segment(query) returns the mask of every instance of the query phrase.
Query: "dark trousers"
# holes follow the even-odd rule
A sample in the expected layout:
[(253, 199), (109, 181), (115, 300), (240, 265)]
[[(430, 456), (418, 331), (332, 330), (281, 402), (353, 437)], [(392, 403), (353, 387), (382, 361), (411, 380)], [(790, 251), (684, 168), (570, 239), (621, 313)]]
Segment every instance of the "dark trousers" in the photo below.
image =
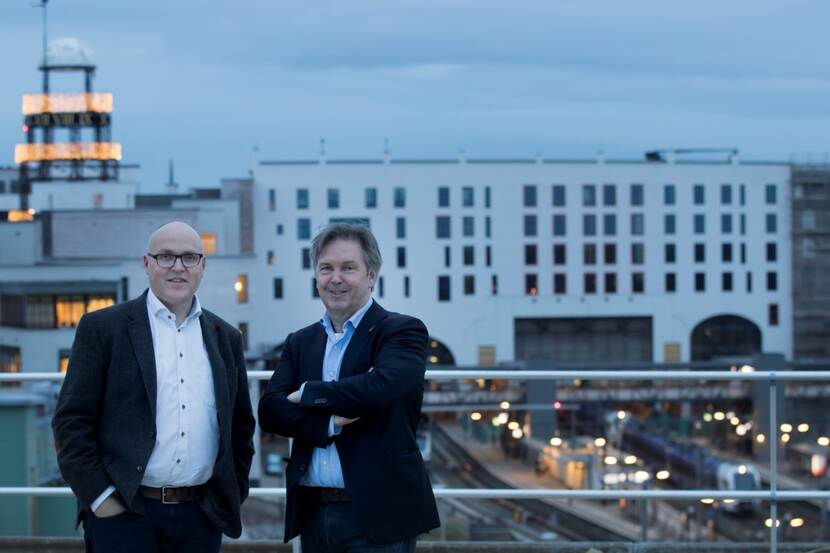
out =
[(304, 505), (303, 514), (307, 517), (303, 523), (303, 530), (300, 536), (303, 553), (415, 553), (416, 536), (397, 542), (382, 544), (371, 542), (361, 529), (348, 501), (332, 503), (311, 502)]
[(84, 520), (84, 539), (87, 553), (218, 553), (221, 545), (221, 532), (207, 517), (195, 502), (175, 504), (162, 504), (161, 501), (144, 498), (145, 516), (134, 515), (128, 511), (113, 517), (103, 518), (95, 517), (92, 513), (87, 513)]

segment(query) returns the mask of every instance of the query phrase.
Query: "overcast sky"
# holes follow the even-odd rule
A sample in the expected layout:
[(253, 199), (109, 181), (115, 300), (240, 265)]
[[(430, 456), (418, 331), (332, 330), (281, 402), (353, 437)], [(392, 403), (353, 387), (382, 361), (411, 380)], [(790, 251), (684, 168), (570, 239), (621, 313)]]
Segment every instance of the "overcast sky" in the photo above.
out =
[[(585, 158), (602, 149), (608, 157), (640, 158), (646, 149), (666, 147), (738, 147), (744, 159), (824, 159), (830, 151), (830, 1), (698, 0), (691, 2), (644, 0), (531, 0), (512, 2), (479, 0), (291, 1), (50, 0), (49, 38), (76, 36), (93, 48), (98, 68), (95, 89), (114, 93), (113, 137), (123, 145), (124, 161), (143, 165), (143, 192), (158, 190), (167, 177), (167, 159), (175, 159), (177, 180), (185, 186), (215, 186), (222, 177), (247, 176), (257, 147), (259, 159), (316, 159), (320, 138), (325, 137), (329, 158), (379, 158), (388, 138), (393, 158), (453, 157), (462, 149), (468, 157)], [(20, 94), (40, 89), (41, 10), (31, 6), (33, 0), (0, 0), (0, 165), (12, 164), (14, 144), (23, 140)]]

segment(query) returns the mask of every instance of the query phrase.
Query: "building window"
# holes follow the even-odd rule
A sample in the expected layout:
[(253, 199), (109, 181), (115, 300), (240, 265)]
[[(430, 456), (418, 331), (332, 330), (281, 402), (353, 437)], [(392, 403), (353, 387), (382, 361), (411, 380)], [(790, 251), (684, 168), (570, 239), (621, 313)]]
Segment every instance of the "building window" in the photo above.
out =
[(632, 184), (630, 190), (630, 202), (631, 206), (642, 206), (644, 203), (644, 189), (642, 184)]
[(70, 355), (70, 350), (59, 350), (59, 362), (58, 369), (59, 373), (64, 374), (67, 372), (69, 363)]
[(612, 243), (607, 243), (609, 244), (604, 244), (604, 264), (616, 264), (616, 245)]
[(554, 273), (553, 278), (553, 282), (554, 294), (561, 295), (566, 293), (566, 275), (563, 273)]
[(605, 214), (603, 217), (604, 234), (607, 236), (611, 236), (616, 235), (616, 216), (612, 214)]
[(410, 296), (410, 277), (408, 276), (404, 276), (403, 283), (403, 294), (405, 298), (409, 298)]
[[(2, 345), (4, 346), (0, 346), (0, 373), (17, 373), (21, 372), (21, 351), (19, 347), (9, 346)], [(15, 382), (8, 385), (18, 387), (19, 383)]]
[(596, 205), (596, 186), (591, 184), (587, 184), (582, 186), (582, 194), (583, 206), (591, 207)]
[(645, 248), (643, 243), (631, 243), (631, 262), (636, 265), (640, 265), (645, 263)]
[(438, 301), (442, 302), (446, 302), (450, 301), (450, 277), (446, 275), (441, 275), (443, 276), (438, 276)]
[(327, 191), (327, 204), (329, 209), (336, 209), (340, 207), (339, 196), (339, 190), (335, 188), (328, 188)]
[(394, 190), (394, 202), (393, 204), (395, 208), (402, 208), (406, 207), (406, 189), (402, 187), (395, 187)]
[(396, 239), (406, 239), (406, 219), (403, 217), (396, 217)]
[(615, 185), (611, 184), (606, 184), (602, 186), (603, 196), (603, 206), (616, 206), (616, 189)]
[(557, 184), (552, 186), (552, 205), (555, 207), (564, 207), (566, 204), (566, 194), (565, 185)]
[(523, 203), (524, 207), (537, 207), (537, 190), (535, 185), (523, 185)]
[(693, 217), (693, 226), (695, 234), (705, 234), (705, 216), (702, 214), (695, 214)]
[(397, 247), (397, 268), (406, 268), (406, 248), (401, 246)]
[(583, 215), (583, 236), (595, 236), (597, 231), (596, 230), (596, 216), (592, 214)]
[(491, 276), (491, 294), (495, 296), (496, 295), (498, 294), (498, 278), (495, 274)]
[(722, 272), (722, 291), (733, 291), (733, 276), (731, 272)]
[(739, 187), (739, 201), (741, 206), (744, 206), (746, 200), (745, 185), (741, 184)]
[(444, 253), (445, 268), (446, 267), (450, 267), (451, 265), (451, 250), (450, 246), (445, 246)]
[(740, 261), (741, 265), (746, 263), (746, 244), (741, 242), (740, 247)]
[(475, 295), (475, 279), (474, 275), (464, 275), (464, 295)]
[(99, 193), (94, 193), (93, 196), (93, 203), (92, 207), (95, 209), (99, 209), (103, 207), (103, 194)]
[(704, 292), (706, 287), (705, 278), (705, 273), (701, 272), (697, 272), (694, 274), (695, 286), (695, 292)]
[(767, 184), (765, 188), (765, 196), (766, 204), (770, 205), (777, 204), (776, 184)]
[(607, 294), (612, 294), (617, 292), (617, 277), (616, 273), (604, 273), (604, 292)]
[(276, 227), (276, 235), (280, 236), (283, 235), (284, 228), (282, 224), (277, 224)]
[(645, 283), (644, 273), (640, 272), (633, 272), (632, 275), (632, 293), (644, 293), (645, 289), (644, 281)]
[(85, 306), (84, 297), (79, 295), (74, 295), (70, 296), (58, 296), (56, 303), (56, 321), (58, 327), (73, 327), (78, 325), (81, 317), (85, 311)]
[(595, 273), (586, 273), (583, 275), (584, 279), (584, 294), (595, 294), (597, 287), (597, 279)]
[(705, 190), (703, 184), (695, 184), (693, 188), (693, 203), (696, 205), (703, 205), (705, 202)]
[(538, 277), (534, 272), (529, 274), (525, 274), (525, 294), (535, 296), (538, 294)]
[(537, 246), (534, 244), (526, 244), (524, 247), (524, 259), (525, 265), (537, 265)]
[(491, 217), (489, 216), (485, 216), (485, 238), (491, 238)]
[(733, 229), (732, 224), (732, 214), (721, 214), (721, 234), (731, 234)]
[(377, 208), (377, 188), (371, 187), (365, 188), (365, 208)]
[(524, 236), (529, 237), (533, 236), (537, 236), (537, 217), (534, 215), (524, 215)]
[(449, 187), (438, 187), (438, 207), (450, 207), (450, 192)]
[(301, 263), (302, 269), (311, 269), (311, 261), (310, 248), (302, 248), (301, 253)]
[(319, 292), (317, 288), (316, 278), (312, 277), (311, 281), (312, 297), (313, 298), (319, 298)]
[(249, 324), (246, 322), (238, 322), (238, 329), (241, 335), (242, 341), (243, 350), (246, 351), (249, 349)]
[(462, 207), (474, 207), (474, 187), (462, 187)]
[(675, 189), (675, 185), (671, 184), (666, 184), (663, 189), (664, 205), (675, 205), (676, 201), (675, 197), (676, 193)]
[(485, 187), (485, 208), (490, 208), (491, 206), (491, 189), (489, 186)]
[(216, 254), (217, 250), (217, 232), (200, 232), (199, 234), (203, 244), (203, 250), (205, 255), (212, 255)]
[(732, 205), (732, 188), (730, 184), (722, 184), (720, 189), (721, 197), (721, 205)]
[(463, 224), (463, 237), (470, 237), (474, 236), (474, 218), (471, 216), (464, 216), (462, 220)]
[(777, 247), (776, 243), (766, 243), (766, 258), (768, 262), (773, 262), (777, 261)]
[(306, 218), (299, 218), (297, 221), (297, 235), (299, 240), (305, 240), (310, 239), (311, 229), (310, 219)]
[(274, 299), (283, 299), (284, 289), (284, 285), (283, 278), (278, 277), (273, 279), (274, 295)]
[(769, 304), (768, 309), (768, 322), (770, 326), (778, 326), (779, 322), (779, 311), (778, 304)]
[(463, 247), (463, 264), (466, 266), (470, 266), (474, 265), (474, 246), (470, 245)]
[(665, 290), (668, 294), (676, 291), (676, 273), (665, 273), (665, 280), (664, 278), (665, 286)]
[(489, 245), (485, 246), (485, 266), (490, 267), (492, 263), (492, 252), (491, 247), (492, 246)]
[(441, 239), (447, 239), (451, 237), (450, 221), (450, 217), (442, 215), (440, 216), (436, 216), (436, 238)]
[(733, 249), (731, 243), (722, 243), (722, 262), (727, 263), (731, 263), (733, 259)]
[(753, 285), (752, 282), (752, 273), (747, 271), (746, 276), (746, 291), (748, 292), (752, 292)]
[(664, 217), (664, 233), (668, 235), (674, 235), (676, 232), (676, 219), (675, 215), (671, 214), (665, 214)]
[(694, 261), (697, 263), (705, 263), (705, 244), (701, 243), (694, 243)]
[(631, 214), (631, 234), (637, 236), (644, 235), (644, 214)]
[[(56, 328), (55, 315), (55, 300), (54, 296), (44, 295), (30, 295), (25, 298), (25, 318), (20, 326), (32, 329), (37, 329)], [(11, 320), (4, 320), (4, 326), (9, 324)], [(72, 326), (70, 325), (58, 325), (61, 326)]]
[(553, 265), (566, 265), (566, 244), (553, 244)]
[(377, 280), (378, 288), (378, 294), (380, 298), (384, 297), (385, 290), (385, 286), (384, 285), (385, 281), (383, 276), (379, 276)]
[(273, 189), (269, 189), (268, 193), (269, 211), (273, 211), (272, 212), (276, 210), (276, 190), (272, 188)]
[(565, 236), (566, 232), (566, 219), (565, 215), (559, 214), (553, 216), (553, 236)]
[(236, 302), (239, 304), (244, 304), (248, 303), (248, 278), (247, 274), (238, 274), (235, 281), (234, 287), (236, 294)]
[(664, 251), (664, 257), (665, 263), (676, 263), (676, 247), (674, 243), (669, 243), (665, 244)]
[(297, 209), (309, 209), (309, 189), (301, 188), (296, 190), (296, 195)]
[(767, 272), (766, 278), (767, 282), (767, 291), (776, 291), (778, 287), (777, 286), (777, 272)]
[(583, 244), (583, 265), (596, 265), (596, 244)]
[(776, 214), (772, 213), (766, 215), (766, 233), (772, 234), (777, 232), (777, 219)]
[(740, 224), (740, 234), (745, 236), (746, 232), (746, 218), (745, 214), (740, 214), (740, 220), (739, 218)]
[(275, 254), (273, 250), (268, 250), (267, 253), (267, 264), (272, 266), (275, 262)]

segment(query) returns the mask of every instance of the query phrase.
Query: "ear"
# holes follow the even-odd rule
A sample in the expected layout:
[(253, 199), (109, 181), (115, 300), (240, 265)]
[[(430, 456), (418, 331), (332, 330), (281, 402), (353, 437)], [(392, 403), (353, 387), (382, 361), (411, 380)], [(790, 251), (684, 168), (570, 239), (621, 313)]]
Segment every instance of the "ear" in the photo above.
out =
[(374, 290), (377, 278), (377, 274), (375, 271), (369, 270), (371, 271), (368, 271), (369, 285), (370, 290)]

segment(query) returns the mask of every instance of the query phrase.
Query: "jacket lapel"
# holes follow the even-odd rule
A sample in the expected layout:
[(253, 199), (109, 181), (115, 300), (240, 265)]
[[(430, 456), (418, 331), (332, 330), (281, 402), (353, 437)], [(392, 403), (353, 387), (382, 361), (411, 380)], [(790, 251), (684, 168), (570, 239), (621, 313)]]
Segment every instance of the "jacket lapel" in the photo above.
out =
[(300, 363), (300, 379), (299, 384), (308, 381), (322, 381), (322, 376), (327, 336), (325, 330), (322, 324), (317, 324), (313, 333), (313, 337), (309, 346), (307, 357), (310, 363)]
[[(371, 340), (374, 333), (377, 329), (377, 325), (387, 316), (387, 312), (374, 300), (373, 303), (362, 319), (350, 341), (341, 364), (339, 376), (341, 378), (347, 377), (355, 374), (356, 369), (356, 365), (362, 351)], [(363, 369), (368, 370), (369, 366)]]
[(229, 412), (229, 398), (228, 373), (235, 368), (226, 366), (220, 353), (218, 344), (217, 329), (215, 325), (209, 320), (207, 315), (203, 312), (199, 318), (202, 331), (203, 339), (207, 352), (211, 367), (216, 405), (220, 423), (220, 426), (224, 423), (222, 415)]
[(128, 331), (141, 372), (150, 408), (154, 419), (156, 415), (156, 401), (157, 387), (155, 358), (149, 318), (147, 310), (147, 291), (134, 301), (128, 322)]

